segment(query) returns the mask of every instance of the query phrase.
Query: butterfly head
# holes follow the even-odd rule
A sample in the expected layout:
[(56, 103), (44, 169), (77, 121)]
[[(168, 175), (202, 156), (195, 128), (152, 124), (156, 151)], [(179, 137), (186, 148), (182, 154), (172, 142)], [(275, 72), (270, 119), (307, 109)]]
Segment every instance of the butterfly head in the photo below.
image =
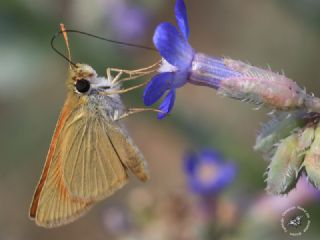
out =
[(76, 64), (76, 67), (72, 67), (70, 71), (70, 76), (67, 82), (68, 88), (74, 92), (79, 95), (87, 95), (98, 94), (104, 92), (110, 92), (119, 88), (119, 84), (114, 82), (110, 79), (103, 77), (99, 77), (94, 69), (90, 66), (86, 64)]

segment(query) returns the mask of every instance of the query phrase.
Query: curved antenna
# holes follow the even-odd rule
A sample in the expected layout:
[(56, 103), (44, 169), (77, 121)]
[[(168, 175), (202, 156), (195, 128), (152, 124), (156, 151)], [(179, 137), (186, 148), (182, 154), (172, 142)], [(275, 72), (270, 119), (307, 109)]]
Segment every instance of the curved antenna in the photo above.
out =
[(73, 62), (61, 52), (55, 48), (54, 44), (54, 40), (61, 34), (65, 33), (65, 31), (60, 30), (59, 32), (55, 33), (52, 37), (50, 42), (51, 46), (51, 47), (56, 53), (62, 57), (68, 62), (69, 62), (69, 64), (75, 67), (77, 67), (75, 63)]
[(130, 43), (121, 41), (118, 41), (107, 38), (102, 37), (92, 34), (81, 31), (68, 29), (64, 29), (66, 30), (61, 30), (57, 32), (52, 36), (51, 41), (51, 46), (54, 51), (59, 55), (62, 57), (72, 65), (76, 68), (76, 64), (72, 61), (56, 48), (55, 49), (54, 43), (55, 39), (61, 35), (61, 34), (70, 33), (76, 33), (88, 36), (101, 40), (116, 44), (118, 44), (128, 46), (142, 49), (154, 51), (158, 51), (155, 48), (141, 45), (137, 44)]

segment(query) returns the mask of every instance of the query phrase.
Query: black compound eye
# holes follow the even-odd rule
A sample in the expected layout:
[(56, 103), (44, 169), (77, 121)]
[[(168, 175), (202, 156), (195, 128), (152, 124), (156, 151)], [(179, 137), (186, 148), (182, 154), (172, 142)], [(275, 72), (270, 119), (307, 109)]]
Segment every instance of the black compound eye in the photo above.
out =
[(75, 87), (78, 92), (83, 93), (87, 92), (90, 88), (90, 82), (88, 80), (84, 79), (79, 79), (81, 80), (76, 81)]

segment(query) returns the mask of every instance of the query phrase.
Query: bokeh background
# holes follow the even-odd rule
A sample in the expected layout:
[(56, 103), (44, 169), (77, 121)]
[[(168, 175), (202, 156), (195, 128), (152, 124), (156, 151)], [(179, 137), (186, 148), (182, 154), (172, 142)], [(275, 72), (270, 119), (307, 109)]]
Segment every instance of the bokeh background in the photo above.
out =
[[(86, 216), (67, 226), (50, 230), (37, 227), (28, 217), (28, 210), (33, 193), (41, 172), (57, 118), (66, 94), (65, 81), (68, 66), (67, 62), (53, 52), (49, 44), (51, 36), (58, 30), (60, 22), (64, 22), (67, 28), (80, 30), (118, 40), (152, 46), (152, 34), (158, 23), (165, 21), (174, 22), (174, 0), (88, 0), (0, 0), (0, 127), (0, 240), (45, 239), (199, 239), (194, 232), (202, 231), (204, 219), (189, 211), (189, 204), (198, 204), (198, 197), (188, 192), (185, 174), (182, 167), (182, 159), (187, 150), (197, 150), (207, 147), (216, 149), (227, 159), (234, 161), (237, 165), (238, 174), (235, 182), (219, 197), (220, 215), (209, 221), (221, 223), (227, 231), (220, 238), (225, 239), (290, 239), (280, 226), (281, 213), (287, 208), (298, 204), (306, 209), (311, 215), (310, 229), (299, 238), (304, 239), (318, 239), (320, 232), (320, 218), (319, 197), (305, 185), (284, 197), (273, 197), (266, 194), (263, 174), (268, 164), (252, 148), (261, 122), (267, 120), (267, 110), (253, 111), (253, 106), (217, 96), (213, 89), (193, 86), (186, 86), (178, 91), (177, 100), (171, 116), (159, 122), (153, 112), (133, 116), (125, 121), (132, 136), (148, 161), (151, 173), (151, 180), (143, 185), (132, 176), (129, 184), (109, 198), (96, 205)], [(213, 56), (225, 56), (246, 61), (261, 67), (270, 67), (275, 71), (284, 71), (287, 76), (295, 80), (309, 91), (318, 94), (320, 74), (319, 69), (320, 43), (320, 0), (214, 0), (186, 1), (191, 29), (190, 43), (197, 50)], [(79, 35), (69, 34), (73, 61), (91, 64), (102, 76), (107, 67), (130, 69), (145, 67), (160, 59), (156, 52), (115, 45)], [(142, 90), (127, 94), (123, 98), (127, 106), (142, 106)], [(185, 206), (169, 225), (177, 232), (172, 235), (163, 233), (169, 231), (165, 221), (167, 215), (181, 205)], [(64, 44), (62, 38), (56, 41), (57, 47), (64, 51)], [(147, 209), (147, 217), (140, 217), (142, 209)], [(128, 234), (129, 224), (136, 226)], [(193, 217), (193, 222), (187, 221), (186, 215)]]

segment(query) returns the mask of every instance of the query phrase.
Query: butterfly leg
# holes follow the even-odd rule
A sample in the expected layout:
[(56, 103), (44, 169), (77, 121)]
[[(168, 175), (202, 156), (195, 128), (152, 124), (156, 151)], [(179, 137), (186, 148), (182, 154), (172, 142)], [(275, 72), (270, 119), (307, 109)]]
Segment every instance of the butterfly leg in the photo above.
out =
[(137, 113), (145, 112), (149, 112), (152, 111), (150, 112), (165, 113), (162, 111), (157, 109), (149, 108), (129, 108), (125, 113), (119, 116), (117, 115), (114, 120), (116, 121), (121, 120), (128, 117), (129, 116), (130, 116)]
[(138, 84), (134, 86), (127, 88), (116, 90), (105, 92), (101, 92), (98, 94), (102, 95), (105, 95), (120, 94), (126, 93), (139, 88), (144, 86), (149, 82), (147, 81), (145, 82), (144, 82), (140, 84)]
[(120, 71), (116, 73), (118, 74), (114, 77), (113, 77), (111, 72), (112, 70), (111, 68), (107, 68), (106, 73), (108, 79), (112, 79), (112, 83), (115, 83), (120, 79), (124, 72), (122, 71), (124, 70), (118, 70)]
[[(133, 80), (140, 77), (150, 74), (156, 71), (157, 71), (160, 66), (161, 61), (158, 61), (158, 62), (154, 64), (147, 67), (134, 70), (129, 70), (114, 68), (108, 68), (107, 70), (111, 76), (111, 72), (126, 74), (127, 76), (127, 77), (119, 79), (120, 81), (124, 81)], [(108, 76), (108, 73), (107, 74)]]
[(113, 82), (117, 82), (121, 77), (123, 75), (123, 71), (120, 71), (115, 77), (113, 80)]
[(109, 68), (107, 68), (106, 71), (107, 79), (112, 79), (113, 77), (111, 73), (111, 69)]
[(131, 75), (137, 74), (149, 72), (152, 72), (156, 70), (160, 67), (161, 61), (159, 61), (147, 67), (134, 70), (127, 70), (115, 68), (110, 68), (110, 71), (119, 72), (121, 71), (127, 74), (133, 74)]
[(146, 71), (148, 72), (139, 71), (139, 72), (135, 70), (131, 71), (130, 70), (116, 69), (113, 68), (109, 70), (118, 74), (126, 74), (126, 77), (117, 80), (122, 81), (126, 81), (133, 80), (138, 78), (152, 73), (154, 71)]

